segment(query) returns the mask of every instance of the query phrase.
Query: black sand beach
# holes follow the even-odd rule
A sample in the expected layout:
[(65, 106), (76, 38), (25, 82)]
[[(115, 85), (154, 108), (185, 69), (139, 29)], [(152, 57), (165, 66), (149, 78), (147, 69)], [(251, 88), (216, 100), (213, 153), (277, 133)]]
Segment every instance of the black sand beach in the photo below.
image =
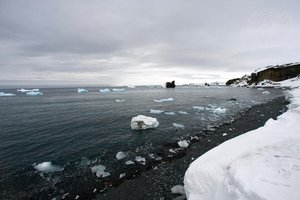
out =
[[(178, 154), (176, 159), (172, 157), (169, 161), (165, 161), (154, 166), (145, 168), (133, 175), (128, 177), (123, 183), (119, 182), (116, 185), (112, 184), (113, 187), (108, 187), (106, 191), (102, 191), (103, 193), (98, 194), (94, 199), (103, 200), (146, 200), (144, 199), (159, 200), (174, 199), (181, 195), (171, 194), (171, 188), (176, 185), (183, 185), (184, 174), (190, 163), (195, 159), (216, 146), (227, 140), (235, 137), (244, 133), (258, 128), (264, 125), (267, 120), (271, 118), (275, 119), (281, 114), (286, 111), (288, 102), (284, 96), (264, 104), (258, 105), (244, 112), (233, 122), (224, 124), (214, 130), (199, 132), (201, 133), (191, 133), (191, 135), (197, 135), (200, 139), (197, 141), (192, 141), (188, 149)], [(172, 144), (168, 144), (172, 149)], [(228, 135), (223, 136), (224, 132)]]

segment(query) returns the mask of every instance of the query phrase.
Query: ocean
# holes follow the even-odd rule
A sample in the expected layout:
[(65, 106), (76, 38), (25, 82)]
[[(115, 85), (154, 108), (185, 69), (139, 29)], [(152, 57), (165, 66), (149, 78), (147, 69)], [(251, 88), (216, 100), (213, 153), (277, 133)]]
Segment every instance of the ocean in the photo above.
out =
[[(228, 123), (238, 118), (241, 113), (255, 105), (265, 103), (283, 95), (283, 91), (279, 89), (268, 89), (260, 90), (253, 88), (208, 87), (167, 89), (163, 88), (137, 87), (114, 92), (99, 92), (99, 88), (87, 88), (89, 93), (77, 93), (77, 88), (44, 88), (39, 90), (44, 94), (40, 96), (29, 96), (14, 89), (1, 89), (0, 92), (13, 93), (17, 96), (5, 97), (0, 97), (0, 199), (58, 199), (76, 197), (92, 198), (95, 194), (108, 187), (120, 184), (121, 175), (131, 174), (131, 178), (163, 161), (167, 162), (170, 157), (174, 157), (172, 150), (180, 147), (176, 145), (179, 140), (187, 140), (201, 132), (207, 130), (212, 131), (221, 124)], [(139, 131), (130, 129), (130, 120), (137, 115), (144, 115), (157, 118), (159, 124), (158, 128)], [(98, 177), (94, 169), (100, 169), (106, 172), (107, 177)], [(121, 151), (126, 157), (120, 160), (116, 159), (116, 154)], [(137, 162), (138, 158), (145, 158), (145, 162)], [(126, 165), (125, 161), (132, 161), (130, 165)], [(170, 101), (162, 101), (166, 98)]]

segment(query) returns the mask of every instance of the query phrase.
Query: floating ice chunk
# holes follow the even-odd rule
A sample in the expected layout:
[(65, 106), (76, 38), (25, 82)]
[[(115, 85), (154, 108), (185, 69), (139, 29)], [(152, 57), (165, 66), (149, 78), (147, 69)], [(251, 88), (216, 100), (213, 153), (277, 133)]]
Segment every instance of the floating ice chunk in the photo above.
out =
[(201, 106), (194, 106), (191, 108), (198, 110), (205, 110), (205, 107)]
[(156, 160), (157, 161), (162, 160), (162, 157), (155, 155), (152, 153), (148, 155), (150, 156), (149, 157), (152, 159)]
[(125, 178), (126, 173), (122, 173), (119, 175), (119, 179), (123, 178), (124, 176)]
[(123, 88), (113, 88), (112, 91), (115, 92), (124, 92), (126, 90)]
[(107, 88), (103, 88), (105, 89), (99, 89), (100, 94), (101, 93), (104, 93), (111, 92), (111, 90)]
[(172, 194), (185, 194), (185, 191), (183, 186), (181, 185), (175, 185), (175, 186), (171, 188), (171, 190)]
[(93, 166), (91, 169), (92, 173), (96, 173), (97, 178), (98, 177), (101, 177), (103, 175), (106, 168), (105, 166), (100, 164), (100, 165)]
[(133, 85), (132, 85), (130, 85), (126, 87), (133, 89), (137, 87)]
[(166, 98), (168, 99), (163, 99), (155, 100), (155, 99), (152, 101), (159, 103), (163, 102), (174, 101), (174, 99), (172, 98)]
[(148, 117), (143, 115), (139, 115), (137, 116), (132, 118), (131, 123), (131, 129), (138, 130), (153, 128), (155, 128), (159, 126), (159, 123), (156, 118)]
[(125, 100), (123, 99), (116, 99), (115, 102), (120, 103), (125, 102)]
[(104, 172), (102, 175), (103, 178), (107, 177), (111, 175), (109, 172)]
[(25, 89), (21, 88), (23, 89), (18, 89), (17, 91), (25, 93), (28, 92), (37, 92), (40, 90), (38, 89)]
[(78, 194), (75, 198), (75, 200), (79, 199), (80, 197)]
[(223, 133), (222, 136), (227, 136), (227, 133)]
[(264, 90), (264, 88), (257, 88), (257, 90)]
[(126, 165), (130, 165), (135, 164), (133, 161), (129, 160), (125, 162)]
[(169, 149), (169, 152), (172, 153), (176, 154), (177, 153), (176, 150), (172, 149)]
[(36, 164), (33, 165), (36, 170), (43, 172), (59, 172), (64, 170), (64, 168), (58, 165), (54, 165), (50, 162), (42, 162), (44, 163)]
[(4, 97), (17, 96), (15, 94), (9, 93), (0, 92), (0, 97)]
[(214, 110), (214, 114), (222, 115), (226, 113), (226, 108), (221, 108), (219, 107)]
[(179, 128), (184, 129), (185, 126), (182, 124), (177, 123), (173, 123), (173, 125), (175, 128)]
[(269, 95), (271, 93), (267, 91), (263, 91), (262, 94), (267, 95)]
[(31, 96), (39, 96), (43, 95), (43, 93), (36, 91), (32, 91), (30, 92), (26, 92), (26, 95)]
[(116, 159), (119, 160), (124, 159), (126, 156), (126, 154), (122, 151), (118, 152), (116, 155)]
[(176, 115), (175, 112), (166, 112), (163, 114), (168, 115)]
[(141, 163), (143, 165), (145, 165), (146, 161), (146, 159), (144, 157), (140, 156), (136, 156), (135, 159), (135, 161)]
[(88, 90), (83, 88), (78, 88), (77, 91), (79, 93), (88, 93)]
[(187, 148), (189, 146), (189, 142), (188, 144), (187, 140), (180, 140), (179, 142), (178, 140), (178, 145), (182, 148)]
[(156, 110), (152, 109), (151, 108), (150, 113), (155, 114), (160, 114), (164, 112), (163, 110)]
[(177, 113), (184, 115), (188, 115), (189, 113), (185, 111), (180, 111)]

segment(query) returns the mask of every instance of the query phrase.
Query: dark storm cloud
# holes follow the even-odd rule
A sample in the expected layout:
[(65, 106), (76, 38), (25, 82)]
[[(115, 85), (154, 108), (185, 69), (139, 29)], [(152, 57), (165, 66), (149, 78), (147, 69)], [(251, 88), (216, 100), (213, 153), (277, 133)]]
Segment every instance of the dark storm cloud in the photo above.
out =
[(260, 66), (299, 61), (300, 42), (298, 38), (299, 32), (299, 3), (293, 0), (285, 1), (274, 0), (241, 2), (236, 0), (224, 1), (202, 1), (194, 0), (186, 2), (177, 0), (155, 1), (130, 0), (125, 2), (118, 0), (93, 0), (89, 1), (69, 0), (38, 1), (34, 0), (0, 0), (0, 76), (1, 84), (7, 80), (19, 82), (21, 80), (36, 80), (48, 82), (54, 81), (79, 83), (83, 80), (95, 84), (142, 84), (159, 83), (163, 80), (175, 78), (182, 83), (219, 79), (223, 80), (239, 74), (248, 73)]

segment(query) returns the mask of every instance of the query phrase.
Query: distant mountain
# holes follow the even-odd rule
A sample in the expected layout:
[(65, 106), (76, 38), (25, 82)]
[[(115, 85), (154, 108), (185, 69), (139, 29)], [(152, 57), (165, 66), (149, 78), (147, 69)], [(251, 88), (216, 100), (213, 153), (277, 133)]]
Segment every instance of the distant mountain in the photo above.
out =
[(229, 86), (233, 85), (236, 86), (242, 86), (257, 85), (257, 84), (266, 80), (277, 82), (289, 79), (296, 77), (300, 74), (300, 63), (290, 63), (288, 64), (272, 66), (268, 66), (257, 70), (250, 75), (244, 75), (243, 77), (239, 78), (231, 79), (226, 82), (226, 85)]

